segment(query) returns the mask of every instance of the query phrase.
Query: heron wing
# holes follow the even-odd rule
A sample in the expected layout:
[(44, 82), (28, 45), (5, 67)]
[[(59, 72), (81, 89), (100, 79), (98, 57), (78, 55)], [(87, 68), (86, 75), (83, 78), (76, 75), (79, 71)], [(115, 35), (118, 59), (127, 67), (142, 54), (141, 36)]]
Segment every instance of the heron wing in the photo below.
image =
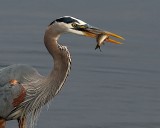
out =
[[(23, 65), (17, 64), (19, 65), (15, 65), (9, 66), (0, 70), (0, 117), (5, 118), (9, 115), (11, 111), (23, 101), (25, 97), (25, 87), (23, 87), (23, 83), (26, 87), (28, 82), (29, 83), (36, 80), (41, 77), (39, 73), (33, 68), (29, 66), (25, 65)], [(16, 80), (19, 82), (13, 86), (12, 86), (10, 82), (12, 80)]]

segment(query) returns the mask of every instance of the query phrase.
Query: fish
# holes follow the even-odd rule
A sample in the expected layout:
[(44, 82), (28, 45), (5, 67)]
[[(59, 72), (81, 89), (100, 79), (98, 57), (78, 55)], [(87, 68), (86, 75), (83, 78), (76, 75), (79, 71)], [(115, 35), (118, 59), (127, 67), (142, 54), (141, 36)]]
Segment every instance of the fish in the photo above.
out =
[(97, 43), (97, 46), (96, 44), (95, 51), (98, 47), (99, 48), (101, 52), (100, 46), (101, 48), (101, 45), (105, 43), (103, 42), (108, 38), (110, 37), (105, 34), (100, 34), (96, 36), (98, 37), (96, 39)]

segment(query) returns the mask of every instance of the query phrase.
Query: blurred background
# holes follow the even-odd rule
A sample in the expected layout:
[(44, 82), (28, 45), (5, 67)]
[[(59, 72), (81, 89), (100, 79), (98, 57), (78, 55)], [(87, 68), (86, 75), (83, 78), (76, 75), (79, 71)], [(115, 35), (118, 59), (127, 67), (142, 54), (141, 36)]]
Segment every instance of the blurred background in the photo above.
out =
[[(84, 0), (79, 1), (71, 0), (31, 0), (24, 1), (20, 0), (9, 1), (11, 0), (2, 0), (0, 6), (0, 68), (17, 63), (27, 64), (36, 68), (41, 74), (46, 75), (49, 73), (52, 67), (52, 58), (48, 53), (43, 43), (43, 37), (47, 25), (55, 19), (65, 15), (69, 15), (80, 19), (92, 25), (118, 34), (122, 36), (126, 39), (123, 45), (105, 44), (102, 48), (102, 53), (98, 50), (95, 51), (96, 42), (95, 40), (79, 36), (67, 34), (62, 36), (60, 39), (61, 44), (68, 46), (72, 56), (72, 69), (68, 79), (64, 87), (57, 97), (54, 98), (49, 107), (44, 107), (37, 124), (37, 128), (113, 128), (160, 128), (160, 51), (160, 13), (160, 0), (118, 0), (97, 0)], [(11, 121), (7, 123), (7, 128), (13, 128), (18, 127), (16, 121)]]

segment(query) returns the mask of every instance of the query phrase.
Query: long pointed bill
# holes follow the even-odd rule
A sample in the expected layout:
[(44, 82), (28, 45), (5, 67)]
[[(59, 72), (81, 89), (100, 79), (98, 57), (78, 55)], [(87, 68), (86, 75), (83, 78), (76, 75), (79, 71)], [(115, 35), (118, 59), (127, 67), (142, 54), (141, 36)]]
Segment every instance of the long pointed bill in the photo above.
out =
[(117, 44), (123, 44), (121, 42), (111, 39), (110, 37), (114, 37), (122, 40), (125, 40), (123, 37), (113, 33), (109, 32), (105, 32), (105, 34), (109, 37), (107, 38), (103, 41), (114, 43)]
[[(92, 27), (87, 27), (89, 28), (85, 28), (82, 30), (85, 36), (93, 38), (98, 38), (97, 40), (97, 43), (100, 43), (100, 44), (105, 41), (106, 42), (108, 42), (116, 44), (123, 44), (121, 42), (111, 39), (111, 37), (117, 38), (123, 40), (125, 39), (123, 37), (113, 33), (109, 32), (96, 28)], [(102, 41), (101, 38), (99, 39), (99, 34), (100, 35), (102, 35), (106, 37), (105, 39), (104, 37)], [(99, 41), (101, 42), (98, 42), (98, 39)]]

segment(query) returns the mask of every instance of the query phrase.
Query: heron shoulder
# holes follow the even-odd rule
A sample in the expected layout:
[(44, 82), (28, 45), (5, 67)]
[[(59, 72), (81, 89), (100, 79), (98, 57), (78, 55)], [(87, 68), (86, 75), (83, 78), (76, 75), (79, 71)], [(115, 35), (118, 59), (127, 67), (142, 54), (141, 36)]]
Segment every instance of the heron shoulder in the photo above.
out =
[(25, 78), (25, 77), (29, 77), (32, 78), (32, 76), (36, 76), (39, 75), (38, 71), (34, 68), (28, 65), (20, 64), (16, 64), (9, 66), (1, 69), (0, 72), (0, 85), (2, 85), (13, 79), (18, 80), (16, 81), (22, 82), (26, 81)]

